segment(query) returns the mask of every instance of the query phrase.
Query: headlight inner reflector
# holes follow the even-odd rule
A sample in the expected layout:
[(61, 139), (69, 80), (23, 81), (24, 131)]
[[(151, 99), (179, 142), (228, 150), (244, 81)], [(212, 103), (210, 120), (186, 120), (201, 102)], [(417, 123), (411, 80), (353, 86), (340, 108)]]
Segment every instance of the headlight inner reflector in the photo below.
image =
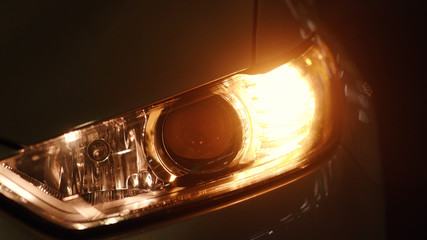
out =
[(258, 145), (255, 150), (260, 155), (265, 156), (269, 159), (274, 159), (280, 156), (283, 156), (299, 148), (302, 140), (309, 134), (314, 113), (315, 107), (315, 102), (314, 95), (307, 81), (296, 68), (287, 65), (283, 65), (265, 74), (253, 75), (240, 74), (235, 76), (236, 80), (240, 84), (234, 91), (244, 104), (249, 114), (253, 128), (252, 133), (253, 145)]

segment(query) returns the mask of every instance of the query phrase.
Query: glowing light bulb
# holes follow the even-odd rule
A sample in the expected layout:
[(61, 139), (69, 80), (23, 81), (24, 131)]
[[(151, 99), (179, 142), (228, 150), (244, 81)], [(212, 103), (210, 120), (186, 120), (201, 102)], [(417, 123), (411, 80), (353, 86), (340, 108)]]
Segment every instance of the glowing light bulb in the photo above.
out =
[(302, 140), (307, 136), (310, 130), (315, 108), (315, 100), (314, 95), (307, 81), (296, 68), (288, 65), (283, 65), (265, 74), (252, 75), (240, 74), (236, 76), (241, 83), (238, 88), (234, 90), (236, 95), (240, 98), (247, 110), (252, 124), (252, 138), (255, 144), (252, 144), (254, 151), (260, 155), (265, 155), (269, 159), (280, 157), (298, 149)]

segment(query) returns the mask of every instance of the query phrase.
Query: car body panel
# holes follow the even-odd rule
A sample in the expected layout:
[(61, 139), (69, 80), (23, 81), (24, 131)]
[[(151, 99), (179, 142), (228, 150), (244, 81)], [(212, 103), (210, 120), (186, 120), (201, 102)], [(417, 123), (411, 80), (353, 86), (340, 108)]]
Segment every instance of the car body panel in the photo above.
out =
[(252, 61), (253, 43), (254, 3), (249, 1), (191, 1), (187, 3), (173, 2), (142, 1), (138, 2), (68, 4), (51, 1), (33, 12), (29, 9), (18, 14), (11, 12), (5, 16), (6, 21), (13, 23), (17, 22), (15, 26), (5, 30), (8, 37), (2, 45), (0, 62), (2, 67), (1, 81), (3, 89), (11, 89), (0, 94), (0, 108), (3, 113), (10, 113), (0, 118), (0, 137), (23, 144), (31, 144), (54, 137), (81, 124), (107, 118), (154, 102), (190, 89), (228, 74), (248, 68)]

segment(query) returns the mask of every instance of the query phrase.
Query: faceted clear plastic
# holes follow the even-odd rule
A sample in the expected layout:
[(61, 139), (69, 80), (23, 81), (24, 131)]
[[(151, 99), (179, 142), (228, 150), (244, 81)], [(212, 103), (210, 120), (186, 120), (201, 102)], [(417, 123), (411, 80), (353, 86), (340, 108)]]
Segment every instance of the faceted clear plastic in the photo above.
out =
[[(310, 48), (301, 56), (266, 73), (254, 75), (237, 74), (154, 104), (114, 118), (72, 131), (61, 136), (22, 149), (18, 155), (2, 160), (0, 166), (0, 193), (21, 204), (42, 217), (54, 223), (70, 229), (84, 229), (100, 225), (108, 225), (127, 219), (152, 214), (240, 190), (309, 164), (309, 156), (319, 150), (328, 139), (331, 129), (330, 95), (335, 66), (325, 46), (319, 43)], [(200, 130), (183, 132), (184, 138), (176, 134), (181, 129), (164, 119), (186, 119), (176, 111), (204, 118), (213, 112), (215, 117), (229, 111), (231, 120), (219, 124), (219, 120), (197, 126)], [(206, 100), (219, 98), (224, 109), (191, 113), (199, 103), (207, 104)], [(227, 145), (220, 145), (223, 136)], [(215, 151), (219, 145), (222, 151)], [(203, 110), (210, 107), (203, 105)], [(228, 126), (225, 130), (219, 128)]]

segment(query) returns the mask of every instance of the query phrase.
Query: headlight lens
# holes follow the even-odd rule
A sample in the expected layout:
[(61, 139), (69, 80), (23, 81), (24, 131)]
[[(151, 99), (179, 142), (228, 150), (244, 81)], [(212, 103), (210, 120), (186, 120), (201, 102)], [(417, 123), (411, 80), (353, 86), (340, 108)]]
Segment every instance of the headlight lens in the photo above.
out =
[(58, 137), (23, 149), (18, 155), (2, 160), (0, 167), (0, 193), (19, 203), (47, 220), (70, 229), (83, 229), (115, 223), (127, 219), (153, 214), (213, 197), (219, 198), (225, 194), (242, 191), (250, 186), (262, 183), (308, 164), (308, 156), (321, 149), (331, 133), (331, 83), (334, 75), (330, 70), (333, 63), (325, 47), (321, 43), (311, 47), (301, 56), (268, 72), (254, 75), (246, 74), (237, 74), (118, 117), (67, 133)]

